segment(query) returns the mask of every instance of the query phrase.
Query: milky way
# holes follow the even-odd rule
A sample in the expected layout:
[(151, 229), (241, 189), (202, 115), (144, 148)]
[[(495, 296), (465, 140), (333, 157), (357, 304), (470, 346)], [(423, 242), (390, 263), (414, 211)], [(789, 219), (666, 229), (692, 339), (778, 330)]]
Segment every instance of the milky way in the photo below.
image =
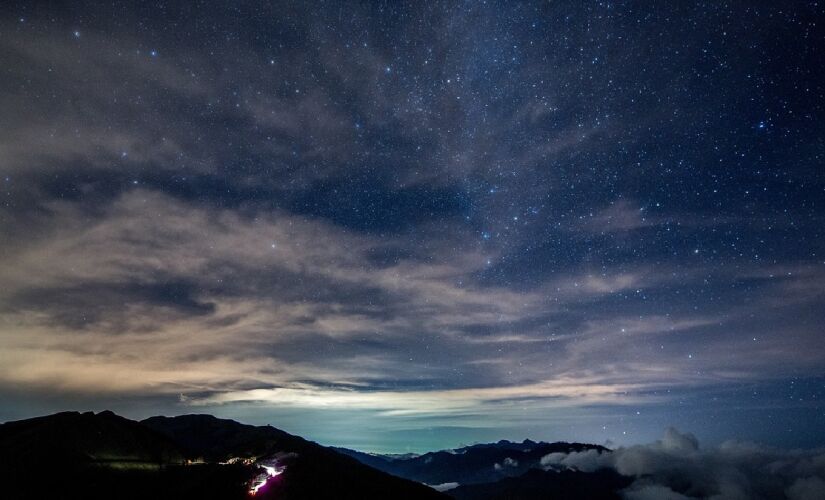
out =
[(732, 437), (788, 446), (825, 446), (825, 250), (824, 9), (820, 3), (742, 2), (676, 6), (595, 2), (389, 2), (258, 5), (252, 2), (144, 3), (135, 8), (94, 3), (4, 3), (0, 25), (0, 421), (67, 409), (112, 409), (129, 416), (202, 412), (273, 425), (328, 443), (374, 450), (422, 450), (492, 439), (557, 439), (629, 444), (649, 441), (673, 424), (711, 443)]

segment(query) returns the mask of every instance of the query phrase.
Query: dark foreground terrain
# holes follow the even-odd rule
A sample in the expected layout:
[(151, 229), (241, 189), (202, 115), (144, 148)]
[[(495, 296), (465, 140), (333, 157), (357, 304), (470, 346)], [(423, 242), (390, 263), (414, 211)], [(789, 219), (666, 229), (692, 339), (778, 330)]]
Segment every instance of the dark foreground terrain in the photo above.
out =
[(552, 499), (614, 499), (632, 481), (608, 469), (593, 473), (547, 468), (540, 461), (546, 454), (592, 451), (599, 453), (610, 451), (602, 447), (575, 443), (498, 442), (418, 455), (397, 456), (369, 454), (341, 448), (328, 448), (269, 426), (252, 426), (207, 415), (153, 417), (138, 423), (106, 411), (98, 413), (67, 412), (0, 425), (0, 499), (80, 498), (91, 499), (154, 499), (177, 498), (215, 499), (266, 498), (291, 499)]
[(0, 499), (28, 498), (147, 499), (169, 498), (228, 499), (250, 497), (252, 487), (268, 477), (264, 465), (275, 465), (279, 474), (269, 478), (254, 497), (287, 499), (344, 498), (387, 499), (428, 499), (449, 498), (424, 485), (379, 471), (333, 450), (268, 426), (257, 427), (204, 415), (191, 415), (171, 418), (154, 417), (142, 422), (131, 421), (110, 412), (92, 413), (65, 412), (49, 416), (0, 424)]

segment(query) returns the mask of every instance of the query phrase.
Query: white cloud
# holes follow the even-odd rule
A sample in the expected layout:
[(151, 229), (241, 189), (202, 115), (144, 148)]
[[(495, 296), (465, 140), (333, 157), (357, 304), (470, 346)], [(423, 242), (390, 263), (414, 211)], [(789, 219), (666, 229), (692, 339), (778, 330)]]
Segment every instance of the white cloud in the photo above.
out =
[(518, 467), (518, 461), (507, 456), (501, 463), (494, 463), (494, 470), (501, 470), (508, 467)]
[(449, 483), (444, 483), (436, 485), (429, 485), (429, 486), (437, 491), (442, 492), (457, 488), (460, 484), (456, 482), (447, 482)]
[(549, 468), (572, 468), (588, 472), (604, 468), (612, 468), (621, 474), (637, 478), (623, 493), (625, 498), (635, 500), (662, 498), (682, 499), (699, 497), (717, 500), (776, 499), (825, 498), (825, 450), (782, 450), (749, 443), (727, 442), (717, 448), (700, 449), (697, 438), (668, 427), (663, 438), (653, 444), (632, 446), (602, 453), (591, 450), (567, 454), (553, 453), (542, 458), (542, 464)]

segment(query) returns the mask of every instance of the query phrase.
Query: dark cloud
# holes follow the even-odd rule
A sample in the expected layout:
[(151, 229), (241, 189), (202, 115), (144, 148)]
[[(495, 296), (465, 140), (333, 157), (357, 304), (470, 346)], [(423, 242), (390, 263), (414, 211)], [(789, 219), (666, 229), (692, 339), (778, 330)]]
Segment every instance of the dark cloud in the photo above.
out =
[(135, 314), (131, 307), (144, 305), (150, 307), (152, 324), (143, 328), (155, 328), (161, 314), (167, 320), (176, 314), (198, 316), (211, 314), (216, 310), (213, 303), (198, 301), (199, 292), (193, 284), (184, 282), (143, 284), (133, 283), (122, 284), (114, 283), (90, 283), (62, 288), (28, 289), (10, 297), (6, 306), (17, 312), (35, 311), (49, 315), (47, 319), (58, 327), (77, 329), (96, 327), (115, 331), (125, 327), (124, 322), (116, 320)]

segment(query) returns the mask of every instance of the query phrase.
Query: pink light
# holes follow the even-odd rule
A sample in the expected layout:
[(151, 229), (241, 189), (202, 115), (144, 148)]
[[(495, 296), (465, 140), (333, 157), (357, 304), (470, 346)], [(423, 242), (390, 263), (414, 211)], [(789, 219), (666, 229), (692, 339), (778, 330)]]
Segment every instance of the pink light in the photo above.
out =
[(250, 490), (250, 495), (255, 496), (260, 489), (267, 484), (270, 479), (279, 475), (284, 472), (284, 468), (278, 468), (270, 466), (262, 466), (267, 474), (265, 475), (261, 475), (257, 482)]

